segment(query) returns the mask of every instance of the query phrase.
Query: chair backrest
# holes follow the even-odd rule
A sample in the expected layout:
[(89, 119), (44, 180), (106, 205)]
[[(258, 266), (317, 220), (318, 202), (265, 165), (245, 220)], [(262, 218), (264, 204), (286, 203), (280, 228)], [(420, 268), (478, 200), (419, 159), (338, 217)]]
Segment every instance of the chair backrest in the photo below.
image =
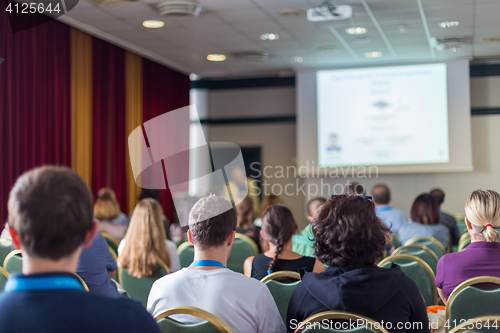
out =
[(108, 245), (108, 247), (112, 249), (116, 257), (117, 255), (118, 257), (118, 251), (119, 243), (117, 239), (110, 235), (104, 232), (101, 232), (101, 235), (105, 240)]
[(2, 267), (0, 267), (0, 292), (2, 292), (3, 291), (8, 278), (9, 278), (10, 275), (8, 271), (7, 271)]
[(254, 241), (248, 236), (242, 234), (236, 233), (234, 242), (232, 247), (230, 256), (227, 262), (227, 268), (228, 268), (236, 272), (242, 273), (244, 272), (243, 268), (245, 260), (249, 257), (254, 256), (259, 254), (258, 248)]
[[(457, 324), (461, 324), (461, 320), (466, 320), (483, 316), (500, 315), (500, 302), (498, 301), (500, 297), (500, 278), (488, 276), (480, 276), (465, 281), (456, 287), (450, 295), (447, 302), (446, 311), (446, 318), (449, 319), (451, 329)], [(480, 289), (478, 285), (484, 283), (497, 284), (499, 288), (486, 290)]]
[(425, 246), (418, 244), (412, 244), (397, 248), (393, 253), (393, 255), (398, 254), (407, 254), (415, 256), (425, 261), (431, 268), (436, 275), (437, 264), (438, 262), (438, 258), (435, 253)]
[(410, 239), (404, 245), (418, 244), (426, 246), (436, 254), (438, 258), (441, 258), (446, 252), (446, 250), (440, 241), (433, 237), (418, 237)]
[(15, 273), (21, 273), (22, 271), (22, 251), (20, 250), (12, 250), (6, 257), (3, 264), (3, 268), (9, 272), (10, 274)]
[[(290, 300), (295, 289), (301, 281), (301, 277), (298, 272), (288, 271), (278, 271), (264, 277), (261, 281), (266, 284), (277, 306), (283, 321), (285, 324), (287, 321), (287, 313)], [(286, 283), (277, 280), (284, 278), (294, 280), (294, 282)]]
[(0, 264), (4, 264), (3, 263), (6, 257), (12, 250), (12, 240), (4, 238), (0, 238)]
[(397, 254), (388, 257), (381, 261), (378, 266), (386, 268), (390, 267), (392, 262), (400, 266), (400, 268), (404, 273), (408, 277), (414, 281), (424, 298), (426, 306), (436, 305), (438, 304), (437, 291), (435, 284), (435, 276), (432, 270), (426, 262), (416, 256), (405, 254)]
[(128, 270), (121, 267), (118, 270), (119, 282), (124, 289), (126, 290), (130, 297), (140, 301), (145, 307), (147, 304), (147, 299), (152, 286), (155, 281), (160, 278), (170, 273), (169, 269), (158, 257), (157, 259), (159, 268), (151, 275), (146, 277), (138, 278), (133, 276), (128, 273)]
[(399, 248), (400, 246), (401, 248), (401, 243), (399, 239), (399, 238), (396, 233), (391, 233), (391, 237), (392, 243), (395, 249)]
[[(208, 312), (198, 308), (187, 306), (177, 306), (162, 311), (154, 318), (160, 328), (161, 332), (168, 333), (174, 332), (189, 333), (232, 333), (232, 331), (226, 323), (216, 316)], [(178, 315), (180, 314), (189, 315), (197, 317), (203, 320), (202, 322), (190, 324), (184, 324), (167, 317), (174, 315)]]
[[(352, 313), (341, 311), (324, 311), (311, 316), (302, 322), (302, 324), (295, 331), (295, 333), (318, 332), (354, 332), (359, 333), (363, 332), (380, 333), (388, 333), (388, 331), (383, 328), (381, 324), (367, 317), (366, 317)], [(346, 322), (349, 327), (351, 321), (356, 328), (354, 329), (337, 329), (334, 323), (337, 322), (341, 325), (342, 322)], [(334, 327), (327, 330), (321, 330), (322, 324), (325, 319), (330, 324), (327, 326), (334, 326)], [(365, 325), (357, 325), (362, 322)]]
[[(483, 316), (485, 317), (480, 317), (472, 319), (466, 320), (468, 321), (462, 323), (448, 332), (450, 333), (464, 333), (469, 332), (467, 333), (486, 332), (496, 332), (500, 326), (500, 316)], [(471, 327), (476, 329), (471, 329)]]
[(194, 258), (194, 246), (189, 243), (187, 240), (186, 242), (182, 243), (177, 249), (177, 251), (180, 261), (181, 268), (187, 267), (193, 262)]
[(90, 292), (89, 288), (87, 284), (80, 275), (75, 273), (75, 275), (78, 279), (82, 285), (84, 289), (84, 291), (89, 292)]
[(458, 245), (458, 247), (457, 251), (460, 252), (466, 249), (471, 242), (471, 237), (469, 233), (465, 234), (460, 238)]

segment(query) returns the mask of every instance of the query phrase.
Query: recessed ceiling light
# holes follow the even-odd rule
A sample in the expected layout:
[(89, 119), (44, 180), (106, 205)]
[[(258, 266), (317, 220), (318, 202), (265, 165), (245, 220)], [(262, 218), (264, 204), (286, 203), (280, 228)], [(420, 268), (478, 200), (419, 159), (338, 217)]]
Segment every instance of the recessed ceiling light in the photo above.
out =
[(367, 31), (367, 29), (363, 27), (350, 27), (345, 30), (347, 34), (356, 35), (365, 34)]
[(265, 33), (259, 36), (261, 40), (266, 40), (271, 41), (279, 39), (279, 35), (274, 33)]
[(489, 42), (500, 42), (500, 36), (493, 36), (491, 37), (487, 37), (483, 39), (484, 41)]
[(407, 30), (407, 26), (404, 24), (399, 24), (397, 28), (400, 33), (406, 33)]
[(217, 62), (224, 61), (226, 60), (226, 56), (222, 54), (211, 54), (207, 55), (207, 60)]
[(200, 78), (197, 74), (193, 73), (192, 72), (189, 76), (190, 80), (192, 81), (196, 81), (200, 79)]
[(459, 22), (457, 21), (442, 21), (444, 22), (439, 22), (438, 25), (441, 28), (448, 28), (455, 27), (459, 25)]
[(146, 20), (144, 21), (143, 22), (143, 26), (147, 28), (160, 28), (164, 26), (166, 24), (162, 21), (158, 20)]
[(370, 52), (365, 52), (364, 55), (366, 58), (377, 58), (382, 56), (382, 52), (378, 51), (372, 51)]
[(291, 58), (291, 60), (292, 62), (301, 63), (304, 61), (304, 58), (300, 56), (295, 56)]
[(288, 17), (297, 17), (302, 15), (305, 13), (302, 9), (290, 8), (286, 8), (284, 9), (280, 9), (278, 13), (283, 16)]

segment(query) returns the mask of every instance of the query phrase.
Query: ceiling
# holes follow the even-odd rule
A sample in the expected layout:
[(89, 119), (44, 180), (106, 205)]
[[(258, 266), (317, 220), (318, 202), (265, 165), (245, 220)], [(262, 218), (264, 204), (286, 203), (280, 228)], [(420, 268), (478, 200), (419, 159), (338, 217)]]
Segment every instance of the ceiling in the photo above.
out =
[[(500, 42), (485, 42), (483, 38), (500, 35), (500, 0), (338, 0), (337, 4), (345, 4), (353, 6), (353, 18), (336, 22), (318, 27), (307, 20), (305, 15), (297, 17), (284, 17), (279, 14), (279, 9), (290, 8), (307, 9), (323, 0), (197, 0), (203, 7), (199, 18), (183, 21), (168, 20), (156, 12), (155, 5), (162, 0), (142, 0), (137, 4), (127, 4), (96, 6), (85, 0), (80, 0), (77, 6), (59, 20), (185, 73), (197, 73), (201, 78), (276, 75), (286, 75), (299, 68), (305, 68), (422, 61), (435, 61), (457, 58), (486, 58), (500, 56)], [(472, 36), (472, 43), (463, 47), (459, 53), (450, 54), (430, 48), (429, 38)], [(231, 55), (237, 51), (267, 50), (273, 55), (266, 62), (244, 62)], [(362, 26), (367, 28), (371, 43), (359, 44), (354, 36), (346, 33), (345, 29), (352, 26)], [(148, 19), (165, 20), (165, 27), (158, 29), (147, 29), (142, 26), (142, 22)], [(211, 53), (227, 54), (227, 60), (223, 62), (210, 62), (205, 57)], [(438, 21), (460, 21), (459, 27), (443, 29), (438, 27)], [(258, 37), (263, 33), (279, 33), (279, 39), (274, 41), (263, 41)], [(369, 51), (382, 51), (382, 57), (375, 59), (366, 59), (363, 54)], [(316, 49), (323, 46), (336, 46), (336, 52), (320, 52)], [(301, 64), (290, 61), (292, 56), (302, 56), (305, 60)], [(406, 32), (402, 33), (397, 29), (401, 23), (407, 26)]]

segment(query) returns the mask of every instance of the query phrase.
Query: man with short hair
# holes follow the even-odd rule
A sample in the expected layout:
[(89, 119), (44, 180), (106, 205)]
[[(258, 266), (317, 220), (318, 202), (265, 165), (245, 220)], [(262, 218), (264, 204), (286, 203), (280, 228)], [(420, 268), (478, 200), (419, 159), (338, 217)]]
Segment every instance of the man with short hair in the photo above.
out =
[(390, 206), (391, 196), (390, 190), (387, 185), (383, 184), (378, 184), (373, 187), (371, 194), (372, 194), (372, 199), (375, 205), (375, 209), (376, 213), (380, 220), (396, 234), (401, 226), (408, 223), (408, 219), (405, 214), (401, 211)]
[[(230, 202), (219, 196), (211, 195), (198, 200), (190, 212), (188, 221), (189, 225), (188, 236), (189, 242), (194, 245), (194, 261), (189, 267), (168, 275), (158, 280), (154, 283), (149, 295), (147, 307), (149, 312), (155, 316), (166, 308), (183, 305), (197, 307), (214, 314), (227, 324), (234, 332), (257, 333), (278, 333), (286, 331), (275, 303), (266, 285), (254, 279), (248, 278), (242, 274), (228, 270), (226, 266), (234, 240), (236, 227), (236, 212)], [(176, 315), (173, 319), (187, 323), (193, 323), (196, 319), (190, 316)]]
[(160, 332), (152, 318), (139, 303), (125, 298), (115, 298), (97, 295), (85, 292), (75, 273), (78, 261), (83, 248), (91, 245), (97, 231), (97, 223), (93, 221), (93, 203), (92, 196), (82, 179), (70, 169), (63, 167), (44, 166), (30, 171), (19, 177), (11, 191), (8, 203), (8, 221), (13, 242), (16, 248), (22, 248), (23, 262), (23, 274), (11, 275), (6, 284), (4, 292), (0, 296), (0, 332), (142, 332)]
[(445, 194), (443, 190), (439, 188), (435, 188), (431, 190), (430, 194), (435, 200), (439, 207), (439, 215), (440, 213), (439, 223), (445, 224), (448, 228), (451, 236), (453, 245), (458, 245), (459, 240), (460, 236), (455, 218), (451, 215), (446, 213), (441, 210), (441, 207), (444, 202)]

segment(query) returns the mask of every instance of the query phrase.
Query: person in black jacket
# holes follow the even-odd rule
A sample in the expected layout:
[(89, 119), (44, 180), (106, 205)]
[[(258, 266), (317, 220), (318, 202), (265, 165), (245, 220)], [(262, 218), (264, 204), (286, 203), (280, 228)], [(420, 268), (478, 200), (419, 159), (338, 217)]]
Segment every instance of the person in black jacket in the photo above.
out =
[(325, 272), (320, 274), (306, 272), (293, 294), (288, 308), (287, 331), (292, 332), (307, 318), (322, 311), (333, 310), (347, 311), (368, 317), (380, 323), (391, 332), (430, 332), (426, 308), (422, 297), (415, 283), (402, 272), (398, 266), (394, 264), (390, 269), (377, 267), (375, 263), (380, 259), (386, 245), (385, 233), (389, 230), (376, 216), (374, 206), (369, 197), (350, 195), (334, 196), (322, 205), (312, 225), (315, 242), (315, 255), (323, 262), (330, 266)]

